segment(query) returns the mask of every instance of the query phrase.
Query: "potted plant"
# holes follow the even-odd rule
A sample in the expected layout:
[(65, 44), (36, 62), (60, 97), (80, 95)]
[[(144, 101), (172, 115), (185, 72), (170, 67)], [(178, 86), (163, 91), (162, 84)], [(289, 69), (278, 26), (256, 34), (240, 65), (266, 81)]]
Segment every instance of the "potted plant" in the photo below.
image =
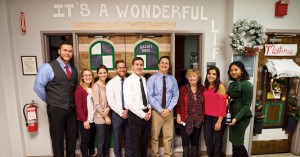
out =
[(255, 109), (254, 123), (253, 134), (260, 134), (262, 133), (263, 125), (264, 113), (261, 101), (260, 100), (256, 100)]
[(289, 132), (293, 132), (296, 128), (299, 120), (300, 120), (300, 115), (299, 106), (297, 104), (297, 98), (295, 96), (291, 96), (289, 99), (288, 108), (287, 115), (288, 113), (287, 122), (287, 129)]

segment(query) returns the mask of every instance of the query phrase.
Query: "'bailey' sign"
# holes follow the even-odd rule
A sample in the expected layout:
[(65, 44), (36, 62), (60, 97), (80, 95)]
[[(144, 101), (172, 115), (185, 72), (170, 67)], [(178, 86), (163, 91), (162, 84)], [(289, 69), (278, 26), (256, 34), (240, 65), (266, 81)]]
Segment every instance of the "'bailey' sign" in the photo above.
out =
[(296, 56), (297, 52), (297, 44), (265, 44), (265, 56)]

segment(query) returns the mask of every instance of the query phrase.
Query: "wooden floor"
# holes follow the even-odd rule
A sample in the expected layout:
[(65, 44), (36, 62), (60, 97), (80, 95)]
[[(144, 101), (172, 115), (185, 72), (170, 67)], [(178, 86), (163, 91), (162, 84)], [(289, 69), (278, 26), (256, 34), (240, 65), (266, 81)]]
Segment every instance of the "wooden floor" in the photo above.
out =
[(253, 155), (250, 157), (296, 157), (296, 156), (290, 153), (284, 153), (280, 154), (272, 154), (258, 155)]

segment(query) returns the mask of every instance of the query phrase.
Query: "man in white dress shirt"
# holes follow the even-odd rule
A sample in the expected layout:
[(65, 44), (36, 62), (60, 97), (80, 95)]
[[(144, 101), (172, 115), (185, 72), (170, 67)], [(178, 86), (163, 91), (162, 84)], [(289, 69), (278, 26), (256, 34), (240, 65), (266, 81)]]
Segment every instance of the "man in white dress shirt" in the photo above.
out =
[(114, 151), (115, 157), (121, 157), (123, 156), (121, 152), (121, 146), (123, 134), (124, 132), (124, 136), (125, 142), (124, 140), (125, 152), (125, 157), (131, 157), (132, 155), (130, 136), (130, 130), (128, 122), (128, 110), (125, 105), (124, 101), (123, 86), (127, 71), (125, 61), (121, 60), (117, 60), (115, 63), (115, 68), (117, 75), (107, 83), (106, 88), (106, 90), (107, 100), (110, 107), (113, 111), (111, 116), (112, 120), (113, 131), (114, 137)]
[(125, 104), (128, 109), (128, 119), (130, 130), (132, 146), (132, 157), (146, 157), (149, 143), (150, 139), (151, 129), (151, 120), (150, 122), (151, 114), (151, 107), (147, 101), (146, 79), (142, 76), (142, 72), (144, 67), (144, 60), (140, 57), (135, 57), (132, 62), (132, 66), (133, 72), (125, 81), (124, 86), (124, 96)]

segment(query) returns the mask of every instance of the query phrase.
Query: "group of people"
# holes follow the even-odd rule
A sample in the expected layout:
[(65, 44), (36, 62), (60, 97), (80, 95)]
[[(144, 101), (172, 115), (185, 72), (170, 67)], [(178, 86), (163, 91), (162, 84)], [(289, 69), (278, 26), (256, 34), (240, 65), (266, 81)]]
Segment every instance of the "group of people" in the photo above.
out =
[[(77, 69), (69, 63), (73, 55), (73, 48), (70, 43), (62, 42), (58, 51), (59, 57), (55, 60), (42, 65), (38, 71), (33, 89), (41, 99), (47, 103), (47, 110), (54, 157), (64, 157), (64, 139), (66, 143), (66, 157), (74, 157), (77, 137), (77, 127), (80, 134), (80, 149), (83, 157), (93, 156), (104, 157), (109, 156), (110, 138), (111, 128), (113, 128), (114, 153), (116, 157), (146, 157), (148, 148), (151, 142), (152, 156), (160, 156), (159, 149), (159, 138), (162, 133), (164, 152), (163, 156), (170, 157), (173, 153), (172, 144), (174, 133), (174, 115), (180, 127), (184, 157), (197, 157), (201, 127), (203, 126), (205, 141), (208, 157), (220, 157), (222, 152), (223, 135), (226, 125), (229, 125), (229, 139), (233, 146), (233, 157), (244, 157), (249, 156), (244, 145), (244, 139), (245, 131), (250, 122), (252, 115), (250, 108), (253, 94), (252, 85), (249, 81), (249, 76), (242, 62), (236, 61), (231, 63), (228, 70), (228, 75), (231, 82), (227, 90), (220, 80), (220, 70), (216, 67), (209, 68), (206, 76), (204, 86), (200, 82), (200, 71), (193, 69), (187, 69), (185, 76), (189, 82), (179, 88), (175, 77), (169, 74), (170, 60), (169, 56), (163, 56), (159, 59), (158, 72), (146, 79), (143, 75), (144, 61), (142, 57), (135, 57), (132, 61), (132, 74), (126, 78), (127, 70), (124, 60), (116, 60), (115, 65), (116, 76), (108, 81), (108, 68), (104, 65), (100, 65), (97, 69), (98, 80), (94, 82), (93, 72), (89, 69), (83, 69), (79, 75), (80, 84), (77, 88)], [(230, 123), (225, 123), (226, 112), (229, 104), (233, 118)], [(95, 152), (95, 137), (97, 131), (97, 152)], [(120, 150), (124, 142), (125, 154)]]

